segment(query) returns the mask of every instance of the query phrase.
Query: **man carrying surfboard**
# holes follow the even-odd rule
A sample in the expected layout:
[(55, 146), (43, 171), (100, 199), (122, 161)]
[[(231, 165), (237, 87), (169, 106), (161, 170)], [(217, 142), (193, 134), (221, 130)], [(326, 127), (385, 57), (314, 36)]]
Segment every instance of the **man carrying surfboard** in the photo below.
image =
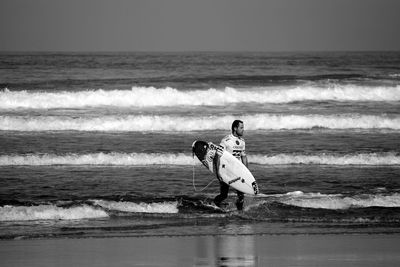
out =
[(257, 195), (259, 191), (257, 183), (254, 177), (247, 168), (248, 162), (245, 150), (245, 142), (243, 138), (244, 128), (243, 122), (239, 120), (235, 120), (232, 124), (232, 133), (223, 138), (220, 145), (216, 145), (211, 142), (196, 140), (192, 144), (192, 148), (193, 156), (196, 156), (208, 170), (215, 174), (220, 182), (220, 194), (213, 199), (216, 206), (221, 207), (223, 202), (228, 196), (229, 187), (232, 187), (237, 190), (237, 197), (236, 206), (238, 210), (242, 210), (244, 202), (244, 194)]
[[(248, 168), (248, 162), (245, 150), (245, 141), (242, 137), (244, 133), (244, 125), (243, 121), (239, 120), (235, 120), (232, 124), (231, 129), (232, 132), (221, 140), (220, 146), (221, 146), (228, 152), (238, 159)], [(228, 193), (230, 185), (222, 181), (222, 179), (219, 179), (220, 183), (220, 194), (214, 198), (214, 202), (216, 206), (221, 207), (223, 201), (228, 197)], [(237, 190), (237, 197), (236, 206), (238, 210), (243, 210), (244, 200), (244, 193)]]

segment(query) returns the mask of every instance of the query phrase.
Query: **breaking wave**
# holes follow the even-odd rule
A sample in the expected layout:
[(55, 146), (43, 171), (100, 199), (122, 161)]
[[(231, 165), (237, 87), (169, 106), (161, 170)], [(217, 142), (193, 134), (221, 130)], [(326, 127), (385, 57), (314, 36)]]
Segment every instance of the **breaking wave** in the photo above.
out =
[(178, 203), (176, 202), (148, 203), (143, 202), (139, 203), (127, 202), (123, 201), (117, 202), (118, 201), (96, 200), (92, 200), (93, 204), (109, 210), (127, 212), (153, 213), (178, 213)]
[(45, 220), (73, 220), (90, 219), (110, 217), (110, 212), (117, 211), (136, 213), (178, 213), (178, 202), (146, 203), (121, 202), (102, 200), (91, 200), (93, 206), (86, 204), (73, 207), (60, 207), (53, 204), (33, 206), (15, 206), (7, 205), (0, 208), (0, 221), (22, 221)]
[(396, 193), (391, 195), (385, 195), (381, 194), (375, 195), (371, 195), (367, 194), (349, 197), (338, 194), (334, 195), (317, 193), (304, 193), (300, 191), (295, 192), (291, 192), (281, 196), (282, 199), (278, 201), (280, 202), (289, 205), (305, 208), (324, 209), (338, 210), (342, 210), (352, 208), (381, 207), (400, 207), (400, 194)]
[(100, 90), (50, 92), (12, 91), (6, 89), (0, 92), (0, 108), (5, 109), (15, 109), (19, 108), (36, 109), (67, 108), (75, 108), (105, 106), (126, 107), (180, 106), (185, 105), (195, 106), (208, 105), (219, 106), (229, 104), (252, 102), (257, 103), (288, 103), (296, 101), (400, 101), (400, 86), (386, 87), (382, 86), (374, 87), (366, 87), (354, 85), (332, 85), (327, 88), (315, 86), (305, 85), (300, 87), (290, 88), (255, 88), (252, 90), (243, 90), (228, 87), (222, 90), (218, 89), (183, 91), (168, 87), (160, 89), (152, 87), (134, 87), (130, 90)]
[[(90, 154), (68, 154), (62, 155), (46, 154), (40, 155), (36, 154), (18, 155), (6, 155), (0, 156), (0, 166), (40, 166), (63, 165), (124, 166), (166, 165), (199, 165), (200, 161), (192, 158), (192, 155), (181, 153), (174, 154), (162, 153), (92, 153)], [(250, 154), (248, 157), (250, 163), (262, 165), (290, 165), (297, 164), (320, 165), (348, 165), (393, 166), (400, 165), (400, 155), (394, 152), (388, 152), (386, 153), (365, 153), (338, 155), (339, 154), (317, 154), (313, 155), (291, 154), (264, 155), (256, 154)]]
[(84, 205), (75, 207), (64, 208), (53, 205), (25, 206), (11, 206), (7, 205), (0, 208), (0, 221), (19, 221), (42, 220), (72, 220), (87, 219), (109, 217), (109, 215), (103, 210), (92, 207), (88, 205)]
[[(158, 131), (179, 132), (211, 130), (224, 130), (230, 127), (231, 122), (239, 117), (229, 116), (214, 116), (192, 117), (188, 116), (127, 115), (123, 116), (108, 116), (92, 118), (78, 117), (50, 116), (0, 116), (0, 130), (11, 131), (66, 131), (70, 130), (77, 131), (104, 131), (123, 132)], [(345, 114), (343, 115), (306, 115), (256, 114), (254, 115), (241, 116), (238, 118), (244, 120), (246, 125), (246, 130), (266, 130), (299, 129), (325, 128), (330, 129), (385, 129), (400, 130), (400, 117), (396, 116), (391, 117), (384, 115), (380, 116), (372, 115)]]

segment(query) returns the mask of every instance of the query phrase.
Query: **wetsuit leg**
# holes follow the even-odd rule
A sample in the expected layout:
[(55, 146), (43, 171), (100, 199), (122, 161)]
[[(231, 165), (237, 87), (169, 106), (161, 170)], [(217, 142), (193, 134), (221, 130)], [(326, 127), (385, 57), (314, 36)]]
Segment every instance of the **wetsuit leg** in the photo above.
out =
[(244, 193), (243, 193), (239, 191), (237, 191), (237, 197), (236, 206), (238, 210), (243, 210), (244, 202)]
[(218, 195), (214, 198), (214, 202), (216, 206), (220, 207), (222, 202), (228, 197), (229, 185), (221, 181), (220, 182), (220, 194)]

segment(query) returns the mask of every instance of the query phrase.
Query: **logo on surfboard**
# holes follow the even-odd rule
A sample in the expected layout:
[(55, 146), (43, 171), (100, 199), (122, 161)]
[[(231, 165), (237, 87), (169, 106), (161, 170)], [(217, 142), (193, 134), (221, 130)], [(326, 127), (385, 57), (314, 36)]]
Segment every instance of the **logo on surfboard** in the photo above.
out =
[(229, 185), (235, 182), (240, 180), (241, 178), (242, 177), (238, 177), (234, 179), (233, 179), (228, 182)]

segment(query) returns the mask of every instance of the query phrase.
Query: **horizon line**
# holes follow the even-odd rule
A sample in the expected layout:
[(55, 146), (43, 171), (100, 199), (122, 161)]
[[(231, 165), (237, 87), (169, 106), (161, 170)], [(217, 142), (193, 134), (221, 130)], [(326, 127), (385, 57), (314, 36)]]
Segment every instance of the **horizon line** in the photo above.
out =
[(4, 54), (19, 53), (78, 53), (76, 54), (85, 53), (143, 53), (355, 53), (360, 52), (364, 53), (385, 52), (400, 52), (400, 49), (398, 50), (387, 49), (377, 50), (360, 49), (358, 50), (353, 49), (345, 50), (328, 50), (316, 49), (314, 50), (0, 50), (0, 53)]

